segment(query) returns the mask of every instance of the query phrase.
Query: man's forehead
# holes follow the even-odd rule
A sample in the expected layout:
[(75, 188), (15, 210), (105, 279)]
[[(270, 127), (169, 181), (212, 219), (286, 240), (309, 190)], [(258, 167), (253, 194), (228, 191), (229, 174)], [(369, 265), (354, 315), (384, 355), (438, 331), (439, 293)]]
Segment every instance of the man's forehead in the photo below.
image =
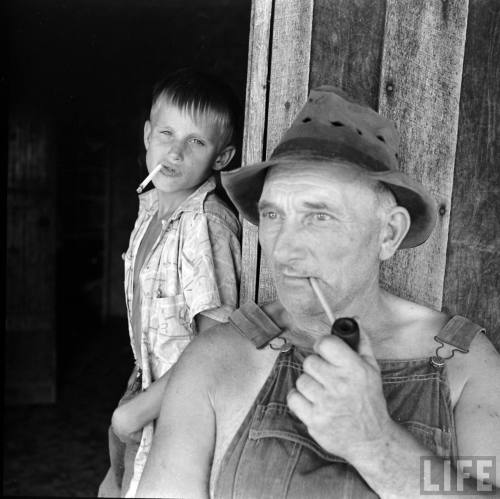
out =
[(298, 188), (314, 189), (317, 188), (322, 189), (326, 187), (333, 189), (337, 187), (343, 188), (349, 185), (357, 185), (364, 184), (368, 185), (369, 181), (358, 168), (354, 168), (350, 165), (321, 162), (316, 163), (279, 165), (271, 166), (266, 175), (264, 186), (264, 191), (278, 187), (291, 189)]

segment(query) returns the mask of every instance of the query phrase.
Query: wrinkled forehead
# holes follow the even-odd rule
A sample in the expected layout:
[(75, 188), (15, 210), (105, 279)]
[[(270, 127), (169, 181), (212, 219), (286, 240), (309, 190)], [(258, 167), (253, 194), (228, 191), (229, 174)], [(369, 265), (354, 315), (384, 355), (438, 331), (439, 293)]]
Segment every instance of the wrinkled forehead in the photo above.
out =
[(360, 192), (373, 192), (374, 182), (366, 176), (360, 168), (340, 163), (322, 162), (288, 165), (276, 165), (269, 168), (265, 179), (261, 198), (273, 197), (275, 193), (288, 192), (292, 194), (304, 196), (327, 195), (331, 193), (332, 197), (342, 193), (349, 193), (353, 195)]

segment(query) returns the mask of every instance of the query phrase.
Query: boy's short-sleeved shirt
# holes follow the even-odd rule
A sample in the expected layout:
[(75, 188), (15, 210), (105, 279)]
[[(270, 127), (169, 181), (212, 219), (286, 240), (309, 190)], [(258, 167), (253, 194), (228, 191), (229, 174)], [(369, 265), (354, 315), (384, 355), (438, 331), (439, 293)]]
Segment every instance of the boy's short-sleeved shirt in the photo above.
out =
[(140, 323), (134, 325), (133, 317), (134, 289), (134, 264), (140, 244), (151, 221), (158, 211), (158, 202), (156, 188), (139, 196), (139, 214), (130, 237), (129, 247), (124, 256), (125, 264), (125, 292), (128, 316), (130, 338), (136, 361), (143, 372), (143, 389), (163, 375), (177, 360), (183, 350), (196, 334), (194, 318), (199, 312), (215, 320), (224, 322), (238, 305), (238, 288), (241, 269), (240, 228), (237, 216), (214, 194), (215, 180), (211, 177), (178, 207), (170, 218), (162, 227), (160, 235), (145, 258), (139, 274), (140, 308)]
[[(142, 240), (151, 221), (158, 211), (158, 200), (155, 188), (139, 196), (139, 214), (130, 237), (129, 248), (124, 255), (125, 265), (125, 290), (130, 338), (136, 362), (142, 370), (142, 388), (146, 389), (155, 380), (162, 376), (178, 359), (184, 349), (196, 334), (194, 318), (199, 312), (217, 321), (225, 322), (238, 305), (238, 289), (241, 270), (240, 226), (237, 218), (231, 211), (214, 193), (215, 180), (211, 177), (181, 204), (163, 227), (160, 235), (144, 259), (139, 275), (140, 307), (140, 327), (134, 324), (133, 310), (134, 298), (134, 264)], [(135, 458), (132, 478), (125, 497), (134, 497), (151, 446), (155, 424), (150, 423), (143, 429), (141, 441)]]

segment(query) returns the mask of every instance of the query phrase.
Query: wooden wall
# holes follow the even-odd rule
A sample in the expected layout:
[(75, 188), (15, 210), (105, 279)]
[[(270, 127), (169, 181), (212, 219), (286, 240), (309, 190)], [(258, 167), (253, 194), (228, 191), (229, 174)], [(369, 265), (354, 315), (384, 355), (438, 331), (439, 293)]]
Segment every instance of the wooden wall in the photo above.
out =
[[(397, 294), (432, 307), (466, 315), (484, 325), (491, 339), (500, 347), (500, 259), (498, 139), (499, 117), (500, 3), (493, 0), (284, 0), (253, 0), (249, 52), (243, 164), (251, 164), (268, 156), (306, 99), (309, 90), (321, 84), (336, 84), (394, 120), (401, 136), (400, 157), (401, 169), (420, 180), (437, 199), (439, 208), (438, 223), (429, 241), (415, 249), (402, 251), (382, 268), (382, 284)], [(242, 280), (241, 300), (270, 301), (275, 295), (271, 274), (258, 248), (257, 228), (245, 221), (243, 245), (244, 272)]]

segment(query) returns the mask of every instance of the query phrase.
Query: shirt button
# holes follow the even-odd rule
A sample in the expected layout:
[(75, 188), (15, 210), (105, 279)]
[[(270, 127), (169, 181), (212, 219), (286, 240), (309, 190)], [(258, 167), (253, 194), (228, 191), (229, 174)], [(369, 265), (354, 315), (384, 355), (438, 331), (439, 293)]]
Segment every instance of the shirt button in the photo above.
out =
[(166, 223), (166, 222), (163, 218), (161, 224), (162, 222), (162, 228), (165, 229)]

